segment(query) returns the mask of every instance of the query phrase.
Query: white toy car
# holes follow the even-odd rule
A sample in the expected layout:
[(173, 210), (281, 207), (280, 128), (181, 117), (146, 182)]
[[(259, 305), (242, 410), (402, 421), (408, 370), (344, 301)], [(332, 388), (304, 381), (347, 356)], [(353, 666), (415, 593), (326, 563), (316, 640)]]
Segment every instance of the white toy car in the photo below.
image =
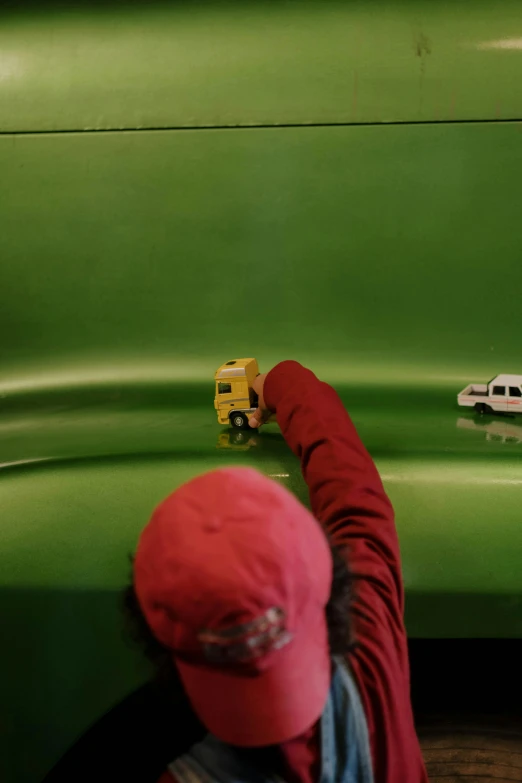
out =
[(463, 407), (472, 407), (479, 413), (507, 412), (514, 413), (522, 413), (522, 375), (506, 375), (497, 375), (488, 384), (469, 384), (463, 391), (458, 394), (458, 404)]

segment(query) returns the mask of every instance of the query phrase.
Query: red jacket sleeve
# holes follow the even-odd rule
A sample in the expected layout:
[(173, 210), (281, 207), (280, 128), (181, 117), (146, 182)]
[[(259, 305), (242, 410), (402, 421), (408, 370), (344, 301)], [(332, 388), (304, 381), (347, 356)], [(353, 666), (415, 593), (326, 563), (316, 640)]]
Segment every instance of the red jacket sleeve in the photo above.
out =
[(275, 411), (284, 439), (300, 460), (303, 475), (309, 489), (312, 511), (332, 541), (346, 557), (353, 581), (352, 622), (357, 645), (347, 658), (358, 683), (368, 722), (376, 783), (418, 783), (427, 779), (414, 726), (410, 698), (408, 653), (403, 617), (404, 602), (399, 549), (392, 508), (374, 464), (336, 392), (297, 362), (287, 361), (276, 366), (266, 377), (264, 391), (266, 406)]

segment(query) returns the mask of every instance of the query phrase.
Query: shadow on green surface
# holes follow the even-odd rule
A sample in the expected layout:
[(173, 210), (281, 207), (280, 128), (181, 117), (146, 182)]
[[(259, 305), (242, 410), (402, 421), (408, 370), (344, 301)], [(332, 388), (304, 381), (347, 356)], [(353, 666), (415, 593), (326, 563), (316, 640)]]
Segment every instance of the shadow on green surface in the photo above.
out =
[[(36, 783), (63, 756), (48, 782), (95, 779), (101, 768), (114, 779), (131, 780), (153, 781), (166, 762), (201, 731), (189, 710), (181, 689), (169, 695), (152, 685), (135, 688), (148, 678), (148, 667), (124, 636), (119, 591), (86, 591), (13, 589), (0, 591), (0, 613), (4, 620), (4, 655), (2, 697), (4, 747), (1, 752), (5, 783)], [(411, 641), (413, 699), (418, 710), (462, 708), (487, 710), (490, 701), (510, 702), (516, 708), (515, 694), (520, 692), (519, 641), (510, 640), (508, 648), (501, 640), (418, 640)], [(420, 611), (444, 617), (484, 611), (485, 604), (489, 604), (488, 616), (501, 612), (520, 597), (500, 599), (495, 596), (416, 595), (408, 597), (408, 615)], [(501, 669), (485, 687), (478, 688), (472, 671), (480, 667), (491, 670), (496, 660)], [(454, 629), (456, 637), (467, 635), (462, 624)]]
[[(483, 638), (511, 638), (522, 637), (522, 594), (503, 594), (496, 591), (496, 584), (484, 584), (481, 592), (446, 592), (409, 590), (406, 597), (405, 619), (407, 629), (425, 629), (429, 626), (429, 638), (441, 638), (448, 637), (456, 639)], [(476, 618), (483, 618), (482, 627)]]
[[(138, 780), (142, 783), (155, 783), (162, 769), (181, 752), (204, 733), (204, 728), (194, 720), (191, 709), (181, 691), (175, 689), (169, 694), (152, 682), (148, 682), (133, 692), (97, 721), (62, 758), (46, 779), (44, 783), (67, 783), (78, 778), (91, 781), (97, 778), (101, 766), (109, 770), (111, 779)], [(519, 668), (522, 640), (465, 639), (413, 640), (409, 644), (411, 670), (412, 702), (417, 722), (422, 725), (437, 716), (446, 722), (456, 716), (489, 716), (484, 725), (491, 727), (491, 716), (520, 716), (521, 679)], [(496, 677), (487, 679), (477, 688), (477, 668), (469, 665), (471, 660), (496, 672)], [(125, 750), (130, 744), (135, 749), (131, 756)]]
[(67, 748), (88, 726), (148, 675), (148, 669), (141, 658), (124, 639), (119, 591), (12, 588), (0, 588), (0, 615), (2, 619), (2, 660), (1, 735), (3, 747), (0, 754), (1, 779), (9, 783), (36, 783)]

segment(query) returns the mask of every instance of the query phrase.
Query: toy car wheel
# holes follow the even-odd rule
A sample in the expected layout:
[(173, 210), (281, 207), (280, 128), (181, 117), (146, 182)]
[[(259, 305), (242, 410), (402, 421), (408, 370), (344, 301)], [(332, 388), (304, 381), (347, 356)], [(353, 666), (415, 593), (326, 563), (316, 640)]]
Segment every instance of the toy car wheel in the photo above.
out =
[(230, 422), (233, 427), (237, 429), (246, 429), (248, 426), (248, 417), (244, 413), (237, 411), (231, 412), (230, 417)]
[(486, 407), (485, 404), (481, 403), (476, 403), (474, 407), (475, 411), (480, 414), (484, 414), (485, 412)]

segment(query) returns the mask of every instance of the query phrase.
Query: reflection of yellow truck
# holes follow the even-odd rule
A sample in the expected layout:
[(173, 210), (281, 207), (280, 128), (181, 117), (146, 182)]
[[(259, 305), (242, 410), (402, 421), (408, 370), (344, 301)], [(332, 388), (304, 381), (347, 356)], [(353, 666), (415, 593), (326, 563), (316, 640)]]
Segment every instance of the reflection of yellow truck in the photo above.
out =
[(246, 432), (239, 430), (226, 430), (220, 432), (217, 445), (217, 449), (229, 449), (239, 451), (247, 451), (252, 448), (259, 447), (260, 443), (259, 438), (256, 437), (256, 430), (251, 430), (250, 432)]
[(251, 358), (228, 361), (219, 368), (215, 374), (216, 388), (214, 406), (217, 412), (219, 424), (229, 424), (238, 429), (247, 428), (249, 416), (256, 410), (258, 402), (257, 395), (253, 389), (253, 383), (259, 372), (257, 361)]

